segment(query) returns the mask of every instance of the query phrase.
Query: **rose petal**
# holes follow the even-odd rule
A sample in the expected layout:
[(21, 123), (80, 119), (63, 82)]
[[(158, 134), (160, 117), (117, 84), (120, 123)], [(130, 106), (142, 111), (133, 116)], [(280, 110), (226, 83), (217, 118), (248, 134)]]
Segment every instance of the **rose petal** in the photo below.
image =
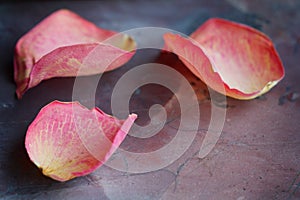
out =
[[(63, 77), (81, 75), (91, 75), (114, 69), (126, 63), (133, 55), (136, 44), (130, 37), (124, 34), (120, 34), (116, 36), (116, 32), (111, 31), (98, 28), (95, 25), (72, 12), (67, 10), (60, 10), (55, 12), (46, 18), (21, 38), (16, 44), (14, 62), (14, 76), (17, 87), (16, 93), (20, 99), (25, 91), (35, 86), (43, 80), (55, 77)], [(96, 63), (93, 65), (83, 66), (83, 61), (88, 54), (92, 51), (99, 51)], [(115, 37), (104, 44), (99, 43), (115, 35)], [(85, 67), (83, 71), (80, 67)], [(102, 64), (103, 60), (107, 62)]]
[(117, 119), (104, 113), (104, 112), (97, 108), (89, 110), (77, 102), (63, 102), (55, 101), (42, 108), (38, 115), (28, 128), (25, 141), (25, 145), (30, 159), (42, 170), (43, 174), (59, 181), (66, 181), (76, 177), (85, 175), (90, 173), (107, 161), (108, 159), (119, 146), (124, 139), (137, 116), (132, 113), (125, 121)]
[(178, 55), (179, 57), (190, 70), (210, 87), (215, 90), (228, 96), (239, 99), (252, 99), (267, 92), (281, 80), (284, 76), (284, 69), (281, 61), (270, 39), (259, 31), (247, 26), (233, 22), (221, 19), (214, 18), (209, 20), (201, 26), (193, 33), (189, 39), (174, 34), (168, 33), (163, 36), (168, 49)]

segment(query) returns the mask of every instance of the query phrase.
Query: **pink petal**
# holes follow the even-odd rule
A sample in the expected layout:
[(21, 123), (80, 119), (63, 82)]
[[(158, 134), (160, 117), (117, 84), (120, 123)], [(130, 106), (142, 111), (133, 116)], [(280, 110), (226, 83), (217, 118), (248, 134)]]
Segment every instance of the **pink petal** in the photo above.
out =
[[(251, 99), (263, 94), (268, 91), (280, 81), (284, 76), (284, 69), (281, 61), (270, 39), (259, 31), (244, 25), (221, 19), (214, 18), (207, 21), (194, 32), (189, 39), (185, 38), (181, 36), (169, 33), (165, 34), (164, 38), (168, 49), (178, 55), (179, 57), (190, 70), (211, 88), (228, 96), (239, 99)], [(225, 93), (223, 89), (224, 85)]]
[(25, 145), (30, 158), (42, 171), (44, 175), (48, 176), (59, 181), (66, 181), (76, 177), (86, 175), (90, 173), (107, 161), (108, 159), (119, 146), (124, 139), (137, 116), (132, 113), (125, 121), (116, 119), (97, 108), (90, 110), (86, 108), (77, 102), (63, 102), (55, 101), (42, 108), (38, 115), (28, 128), (25, 141)]
[[(98, 28), (95, 25), (72, 12), (67, 10), (60, 10), (55, 12), (46, 18), (21, 38), (17, 42), (15, 50), (14, 65), (15, 70), (14, 74), (17, 85), (16, 93), (20, 99), (25, 91), (35, 86), (43, 80), (55, 77), (64, 77), (80, 75), (90, 75), (100, 73), (117, 68), (124, 64), (134, 55), (135, 43), (129, 36), (120, 34), (109, 44), (99, 43), (117, 34), (115, 32)], [(84, 58), (92, 51), (99, 51), (96, 61), (85, 61), (85, 63), (95, 63), (92, 65), (82, 66)], [(101, 65), (101, 64), (103, 60), (107, 61)], [(78, 74), (76, 73), (81, 69)], [(106, 69), (107, 64), (108, 68)]]

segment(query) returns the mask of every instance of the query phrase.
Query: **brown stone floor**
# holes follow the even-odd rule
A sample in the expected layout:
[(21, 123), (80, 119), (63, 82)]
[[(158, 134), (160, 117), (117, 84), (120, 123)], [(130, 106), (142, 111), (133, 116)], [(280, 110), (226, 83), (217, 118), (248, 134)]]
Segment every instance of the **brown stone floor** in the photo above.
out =
[[(290, 101), (285, 96), (300, 93), (300, 0), (240, 0), (178, 1), (112, 1), (38, 2), (0, 3), (0, 41), (1, 45), (0, 60), (0, 199), (204, 199), (300, 199), (300, 100)], [(211, 102), (200, 95), (199, 102), (201, 115), (200, 127), (192, 144), (179, 159), (164, 168), (145, 173), (132, 173), (122, 172), (103, 165), (92, 174), (63, 183), (57, 182), (43, 176), (29, 160), (24, 147), (24, 137), (28, 126), (42, 106), (55, 99), (68, 101), (72, 99), (73, 78), (58, 78), (45, 81), (25, 94), (22, 100), (16, 100), (13, 78), (13, 51), (16, 40), (43, 18), (58, 8), (69, 8), (101, 27), (118, 31), (147, 26), (168, 28), (189, 34), (210, 17), (221, 17), (244, 23), (259, 29), (268, 35), (274, 42), (285, 67), (286, 76), (276, 87), (262, 97), (249, 101), (241, 101), (227, 98), (226, 118), (221, 136), (213, 150), (204, 158), (200, 159), (198, 153), (210, 121)], [(155, 50), (142, 50), (127, 64), (121, 68), (103, 75), (96, 96), (96, 105), (110, 114), (110, 97), (114, 84), (125, 71), (138, 64), (157, 61), (175, 67), (184, 67), (174, 55), (161, 55)], [(160, 133), (151, 138), (139, 139), (129, 136), (120, 147), (132, 152), (149, 152), (162, 147), (171, 141), (178, 128), (179, 118), (173, 118), (165, 126)], [(131, 111), (136, 112), (140, 115), (139, 124), (147, 121), (147, 110), (152, 103), (165, 103), (170, 96), (169, 92), (158, 86), (145, 86), (135, 93), (131, 102)], [(90, 80), (97, 76), (82, 78), (87, 87)], [(189, 72), (183, 71), (191, 81), (197, 81)], [(204, 86), (197, 82), (195, 88)], [(155, 165), (157, 161), (153, 160), (151, 164)]]

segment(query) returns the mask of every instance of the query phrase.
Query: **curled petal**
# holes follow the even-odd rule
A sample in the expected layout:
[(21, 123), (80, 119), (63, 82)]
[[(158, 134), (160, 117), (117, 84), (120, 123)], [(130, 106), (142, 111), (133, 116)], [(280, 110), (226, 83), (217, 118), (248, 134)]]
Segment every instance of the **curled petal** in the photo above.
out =
[(267, 92), (281, 80), (284, 76), (284, 69), (281, 61), (270, 39), (262, 33), (248, 26), (217, 18), (214, 18), (207, 21), (201, 26), (187, 39), (179, 35), (168, 33), (163, 36), (168, 50), (172, 51), (179, 56), (179, 57), (190, 70), (210, 87), (215, 90), (228, 96), (239, 99), (252, 99)]
[(76, 177), (85, 175), (90, 173), (107, 161), (108, 159), (119, 146), (124, 139), (137, 116), (133, 113), (125, 120), (119, 120), (106, 114), (98, 108), (90, 110), (86, 108), (77, 102), (63, 102), (55, 101), (42, 108), (38, 115), (28, 128), (25, 140), (25, 146), (31, 160), (42, 170), (43, 174), (59, 181), (66, 181)]
[[(124, 64), (133, 56), (136, 45), (134, 41), (128, 35), (122, 34), (118, 34), (112, 31), (101, 29), (90, 22), (82, 18), (73, 12), (66, 10), (59, 10), (50, 15), (32, 29), (26, 34), (20, 38), (16, 45), (14, 61), (14, 76), (17, 87), (16, 93), (19, 99), (30, 88), (34, 87), (43, 80), (55, 77), (66, 77), (79, 75), (90, 75), (100, 73), (117, 68)], [(96, 61), (87, 61), (83, 62), (86, 57), (92, 51), (99, 51)], [(91, 63), (95, 64), (89, 65), (83, 63)]]

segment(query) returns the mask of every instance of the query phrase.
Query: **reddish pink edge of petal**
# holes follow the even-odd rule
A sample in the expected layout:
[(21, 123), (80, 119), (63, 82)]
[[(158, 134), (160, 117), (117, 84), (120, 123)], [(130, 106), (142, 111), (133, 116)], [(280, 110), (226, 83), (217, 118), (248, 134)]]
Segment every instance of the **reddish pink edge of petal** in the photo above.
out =
[[(207, 83), (209, 79), (213, 79), (215, 83), (219, 86), (223, 84), (225, 88), (229, 88), (222, 80), (218, 73), (213, 71), (212, 65), (209, 59), (205, 54), (200, 47), (196, 45), (191, 41), (177, 34), (167, 33), (164, 36), (164, 38), (166, 46), (166, 50), (171, 52), (177, 55), (181, 61), (185, 64), (194, 75), (198, 77), (206, 84), (213, 89), (221, 93), (222, 93), (222, 89), (221, 89), (214, 87)], [(207, 60), (203, 63), (206, 65), (205, 67), (201, 66), (202, 67), (202, 71), (199, 70), (195, 65), (191, 59), (193, 58), (188, 59), (185, 55), (186, 52), (181, 52), (181, 50), (185, 50), (184, 47), (188, 47), (194, 49), (194, 51), (199, 51), (199, 56), (203, 57), (204, 60)], [(183, 44), (184, 41), (184, 46), (175, 46), (173, 45), (178, 45), (179, 43)], [(210, 76), (205, 76), (208, 74), (213, 74)], [(198, 72), (200, 71), (201, 73)]]
[[(29, 126), (26, 133), (25, 138), (25, 148), (30, 159), (35, 165), (37, 165), (36, 162), (35, 158), (34, 158), (31, 150), (30, 145), (32, 139), (31, 139), (33, 131), (31, 131), (34, 126), (40, 121), (37, 120), (33, 120), (31, 124)], [(36, 119), (40, 119), (40, 116), (43, 115), (44, 111), (45, 113), (46, 111), (50, 105), (58, 103), (63, 103), (61, 102), (56, 100), (48, 104), (41, 108), (39, 112), (35, 118)], [(38, 167), (40, 167), (39, 165)], [(59, 180), (58, 178), (57, 180)]]
[[(112, 142), (111, 143), (111, 149), (107, 153), (105, 158), (104, 159), (106, 162), (121, 144), (127, 135), (134, 122), (137, 118), (137, 115), (133, 113), (129, 115), (126, 120), (124, 120), (122, 125), (116, 134)], [(96, 108), (93, 109), (109, 117), (114, 117), (105, 113), (100, 109), (96, 107)]]
[(128, 117), (123, 123), (120, 129), (116, 135), (113, 142), (113, 147), (114, 145), (117, 149), (119, 146), (125, 138), (133, 124), (137, 117), (137, 115), (135, 114), (130, 114)]
[[(55, 104), (60, 104), (58, 105), (65, 104), (70, 104), (74, 105), (75, 104), (85, 109), (88, 109), (82, 105), (78, 102), (77, 101), (73, 102), (64, 102), (56, 100), (55, 100), (42, 107), (39, 112), (35, 118), (36, 119), (40, 119), (40, 116), (44, 114), (45, 111), (46, 113), (49, 108), (51, 109), (51, 106)], [(27, 130), (26, 136), (25, 139), (25, 147), (28, 153), (30, 152), (30, 146), (29, 148), (30, 141), (30, 139), (29, 141), (32, 132), (31, 129), (40, 121), (36, 120), (33, 120), (33, 121), (29, 126)], [(33, 161), (35, 160), (29, 154), (30, 159)]]
[[(116, 134), (114, 139), (112, 142), (112, 146), (109, 152), (106, 153), (106, 158), (105, 156), (104, 160), (107, 161), (120, 145), (123, 141), (128, 133), (130, 129), (137, 117), (137, 115), (135, 114), (130, 114), (126, 120), (124, 122), (120, 129)], [(95, 165), (87, 170), (80, 172), (76, 172), (72, 173), (75, 177), (84, 176), (94, 171), (99, 167), (105, 164), (97, 159), (99, 161), (97, 165)], [(96, 108), (92, 109), (94, 110), (109, 117), (113, 117), (112, 116), (105, 113), (100, 109), (96, 107)], [(84, 107), (83, 105), (84, 109), (88, 109)], [(83, 106), (80, 103), (79, 103), (81, 106)], [(90, 155), (94, 157), (92, 154)]]
[[(265, 38), (266, 41), (271, 41), (271, 39), (266, 35), (262, 32), (258, 30), (247, 25), (241, 23), (235, 22), (229, 20), (218, 18), (210, 18), (205, 22), (195, 31), (189, 36), (194, 39), (203, 29), (206, 29), (206, 27), (211, 25), (212, 24), (218, 24), (216, 23), (231, 25), (235, 26), (239, 26), (242, 29), (244, 29), (251, 32), (255, 34), (257, 34), (264, 38)], [(268, 43), (272, 44), (271, 42)]]

